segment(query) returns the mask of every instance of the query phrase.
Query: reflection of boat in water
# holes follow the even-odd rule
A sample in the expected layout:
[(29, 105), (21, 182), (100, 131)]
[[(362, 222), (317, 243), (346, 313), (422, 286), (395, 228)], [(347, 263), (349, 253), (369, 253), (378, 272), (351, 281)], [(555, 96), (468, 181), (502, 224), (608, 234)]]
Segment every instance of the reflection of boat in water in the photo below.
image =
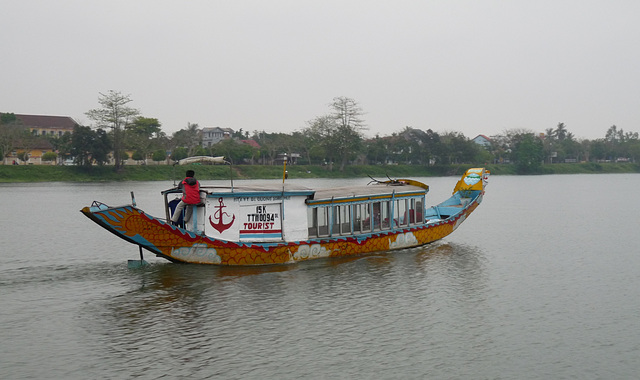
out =
[(194, 207), (191, 220), (178, 226), (171, 225), (170, 219), (176, 200), (169, 200), (170, 195), (179, 195), (181, 191), (175, 188), (164, 191), (165, 218), (154, 217), (137, 208), (135, 204), (112, 207), (96, 201), (80, 210), (88, 217), (117, 236), (171, 261), (180, 262), (227, 265), (254, 265), (290, 263), (317, 258), (347, 256), (419, 246), (441, 239), (453, 232), (482, 201), (489, 174), (484, 168), (472, 168), (467, 171), (457, 183), (450, 198), (435, 206), (426, 207), (426, 196), (430, 187), (417, 181), (406, 179), (375, 181), (366, 186), (323, 189), (312, 190), (283, 183), (270, 186), (199, 187), (206, 202)]

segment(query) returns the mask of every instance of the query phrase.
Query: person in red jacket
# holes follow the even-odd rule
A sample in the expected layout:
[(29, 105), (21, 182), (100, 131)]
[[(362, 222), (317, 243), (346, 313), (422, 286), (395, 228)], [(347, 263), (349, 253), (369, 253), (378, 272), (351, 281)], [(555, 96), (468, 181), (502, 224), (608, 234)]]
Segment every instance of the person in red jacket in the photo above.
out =
[[(177, 223), (184, 208), (189, 205), (191, 206), (200, 204), (201, 202), (199, 186), (199, 182), (194, 177), (195, 174), (193, 170), (187, 170), (185, 179), (178, 185), (178, 189), (182, 189), (183, 194), (181, 200), (176, 207), (171, 220), (173, 224)], [(184, 223), (188, 222), (192, 215), (193, 207), (187, 207), (184, 219)]]

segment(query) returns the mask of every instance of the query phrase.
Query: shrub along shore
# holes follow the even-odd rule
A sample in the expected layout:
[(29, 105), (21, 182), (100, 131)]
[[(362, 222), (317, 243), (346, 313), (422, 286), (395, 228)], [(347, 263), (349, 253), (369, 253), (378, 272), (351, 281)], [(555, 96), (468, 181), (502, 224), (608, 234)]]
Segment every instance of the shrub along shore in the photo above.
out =
[[(188, 168), (196, 170), (196, 177), (202, 180), (229, 179), (232, 172), (234, 179), (275, 179), (282, 178), (283, 170), (282, 166), (246, 165), (200, 165), (194, 164), (182, 166), (153, 165), (141, 166), (126, 166), (119, 172), (115, 172), (112, 166), (97, 166), (86, 168), (75, 166), (60, 166), (28, 165), (24, 166), (0, 165), (0, 182), (6, 183), (21, 182), (99, 182), (122, 181), (156, 181), (181, 179)], [(370, 176), (385, 179), (387, 175), (392, 178), (443, 176), (458, 176), (474, 165), (465, 164), (461, 165), (414, 166), (410, 165), (353, 165), (345, 167), (345, 171), (339, 171), (337, 167), (306, 165), (289, 165), (287, 169), (289, 178), (357, 178)], [(543, 165), (537, 174), (632, 173), (640, 173), (640, 165), (633, 163), (574, 163), (570, 164), (555, 164)], [(493, 175), (516, 175), (516, 170), (513, 165), (486, 165)]]

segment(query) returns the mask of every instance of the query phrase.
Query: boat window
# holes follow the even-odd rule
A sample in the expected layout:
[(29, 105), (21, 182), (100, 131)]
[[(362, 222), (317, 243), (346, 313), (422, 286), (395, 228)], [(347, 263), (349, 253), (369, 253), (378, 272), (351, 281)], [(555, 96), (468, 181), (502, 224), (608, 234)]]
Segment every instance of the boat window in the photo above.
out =
[(409, 212), (408, 212), (410, 224), (419, 223), (423, 223), (423, 208), (421, 199), (416, 198), (412, 198), (409, 202)]
[(328, 236), (329, 234), (330, 215), (329, 217), (330, 208), (328, 207), (323, 207), (318, 209), (318, 236)]
[(371, 212), (373, 207), (372, 203), (357, 204), (360, 219), (359, 224), (361, 232), (371, 232), (373, 228), (372, 221), (372, 214)]
[(332, 229), (332, 235), (338, 235), (340, 234), (341, 224), (341, 219), (340, 206), (334, 206), (332, 212), (332, 218), (333, 222)]
[(351, 234), (351, 230), (350, 205), (341, 205), (337, 206), (333, 206), (332, 211), (332, 218), (333, 222), (331, 234), (332, 236), (337, 235), (346, 235)]
[(353, 228), (355, 233), (360, 232), (363, 230), (363, 223), (364, 219), (363, 214), (363, 204), (355, 204), (352, 206), (353, 210)]
[(318, 209), (318, 219), (319, 231), (318, 236), (329, 236), (330, 232), (330, 209), (329, 207), (323, 207)]
[(317, 236), (318, 234), (317, 217), (318, 209), (316, 208), (308, 208), (307, 213), (308, 236)]
[(347, 235), (351, 235), (351, 205), (339, 205), (340, 227), (340, 234)]
[(407, 210), (408, 199), (400, 199), (396, 201), (395, 209), (395, 213), (394, 211), (395, 216), (394, 220), (397, 226), (407, 226), (409, 221), (409, 216)]
[(353, 205), (354, 211), (354, 232), (371, 232), (372, 228), (371, 221), (371, 211), (372, 203), (362, 203)]
[(311, 208), (308, 210), (308, 214), (309, 236), (329, 236), (329, 222), (330, 220), (329, 215), (330, 207), (319, 207), (317, 208)]
[(367, 219), (368, 222), (366, 228), (367, 232), (368, 231), (380, 230), (380, 202), (373, 202), (368, 204), (367, 211), (369, 212), (369, 216)]
[(392, 217), (391, 212), (391, 201), (386, 201), (382, 202), (377, 202), (373, 204), (379, 204), (379, 211), (380, 228), (384, 230), (385, 229), (389, 229), (391, 226), (391, 221)]
[(382, 225), (379, 223), (384, 220), (384, 207), (381, 206), (386, 202), (373, 202), (372, 205), (373, 210), (371, 212), (372, 217), (373, 221), (373, 228), (375, 231), (379, 231), (382, 229)]

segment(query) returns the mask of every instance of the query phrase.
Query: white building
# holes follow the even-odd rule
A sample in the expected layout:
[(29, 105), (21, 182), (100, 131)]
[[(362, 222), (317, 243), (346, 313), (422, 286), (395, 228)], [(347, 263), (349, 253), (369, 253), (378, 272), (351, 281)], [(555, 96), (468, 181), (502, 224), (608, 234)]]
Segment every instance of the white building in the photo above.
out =
[(201, 130), (202, 136), (202, 147), (209, 147), (225, 139), (230, 138), (233, 133), (233, 130), (229, 128), (211, 127), (205, 127)]
[(478, 135), (478, 136), (471, 140), (475, 143), (484, 147), (485, 148), (490, 148), (492, 143), (492, 140), (484, 135)]

